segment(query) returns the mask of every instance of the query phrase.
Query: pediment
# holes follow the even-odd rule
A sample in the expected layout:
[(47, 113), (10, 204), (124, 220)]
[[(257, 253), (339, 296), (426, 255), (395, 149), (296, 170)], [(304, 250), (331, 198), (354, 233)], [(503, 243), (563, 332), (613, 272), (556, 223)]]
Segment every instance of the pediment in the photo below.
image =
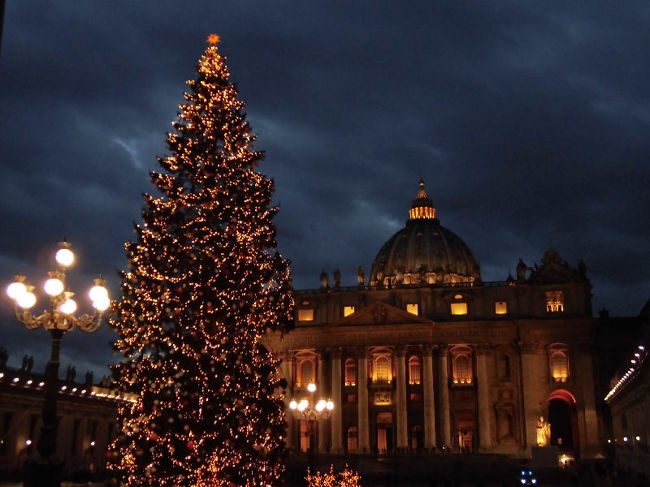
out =
[(410, 313), (402, 309), (383, 302), (375, 302), (338, 321), (330, 323), (330, 326), (348, 326), (371, 325), (398, 325), (432, 323), (431, 320), (425, 319)]

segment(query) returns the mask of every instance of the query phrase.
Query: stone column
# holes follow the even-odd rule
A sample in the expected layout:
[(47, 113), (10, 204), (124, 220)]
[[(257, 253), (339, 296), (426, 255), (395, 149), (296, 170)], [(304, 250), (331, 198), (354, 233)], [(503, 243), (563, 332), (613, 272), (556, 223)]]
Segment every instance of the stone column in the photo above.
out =
[(408, 428), (407, 415), (406, 392), (405, 350), (401, 347), (395, 349), (395, 355), (397, 362), (396, 393), (396, 411), (397, 433), (397, 449), (401, 451), (408, 449)]
[(287, 425), (285, 443), (288, 449), (294, 447), (293, 442), (294, 420), (292, 412), (289, 406), (291, 399), (294, 384), (291, 372), (293, 369), (293, 355), (289, 352), (284, 352), (278, 355), (281, 361), (280, 366), (281, 373), (287, 384), (284, 396), (284, 407)]
[(440, 442), (450, 448), (452, 444), (451, 439), (450, 409), (449, 392), (448, 367), (448, 345), (441, 345), (439, 348), (438, 359), (439, 383), (440, 402), (439, 421), (441, 432)]
[[(324, 351), (321, 351), (318, 355), (318, 386), (317, 391), (314, 397), (315, 401), (317, 402), (322, 399), (328, 400), (329, 394), (329, 390), (327, 386), (326, 374), (327, 362)], [(317, 439), (318, 453), (327, 453), (327, 445), (330, 434), (328, 427), (328, 421), (322, 419), (318, 421), (317, 431), (318, 437)]]
[(341, 350), (337, 349), (332, 352), (331, 359), (332, 373), (331, 371), (332, 383), (332, 393), (331, 397), (334, 404), (334, 408), (331, 417), (331, 453), (340, 453), (343, 451), (342, 436), (342, 406), (343, 408), (341, 389), (342, 380), (341, 361)]
[(424, 429), (425, 437), (425, 449), (432, 450), (436, 445), (435, 416), (435, 406), (434, 387), (433, 370), (432, 349), (430, 345), (425, 345), (422, 349), (423, 360), (422, 364), (423, 372)]
[(489, 395), (489, 377), (488, 370), (489, 366), (490, 348), (489, 344), (482, 344), (477, 347), (478, 356), (477, 361), (478, 398), (479, 434), (479, 446), (481, 450), (485, 450), (490, 449), (492, 445), (491, 410), (491, 403)]
[(365, 349), (361, 349), (358, 353), (358, 392), (357, 396), (358, 412), (358, 449), (359, 453), (368, 453), (370, 450), (369, 427), (368, 387), (368, 374), (366, 353)]
[(537, 424), (539, 417), (542, 413), (542, 405), (543, 399), (540, 395), (540, 390), (543, 391), (548, 381), (548, 370), (544, 363), (543, 356), (543, 349), (541, 345), (537, 343), (520, 343), (519, 347), (521, 355), (521, 376), (523, 395), (523, 416), (522, 421), (525, 428), (525, 446), (530, 453), (532, 447), (537, 446)]
[(602, 452), (602, 447), (598, 441), (598, 419), (596, 409), (595, 392), (592, 363), (592, 357), (588, 344), (580, 344), (573, 355), (575, 358), (576, 365), (572, 365), (569, 360), (570, 374), (575, 377), (574, 381), (582, 385), (582, 406), (584, 409), (584, 417), (585, 421), (584, 430), (584, 434), (581, 430), (580, 445), (580, 454), (584, 456), (593, 456)]

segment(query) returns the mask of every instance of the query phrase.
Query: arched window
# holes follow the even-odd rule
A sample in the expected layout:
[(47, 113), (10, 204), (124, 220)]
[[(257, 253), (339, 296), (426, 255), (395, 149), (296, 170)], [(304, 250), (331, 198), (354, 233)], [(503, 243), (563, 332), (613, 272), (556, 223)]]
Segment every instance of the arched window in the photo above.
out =
[(385, 347), (378, 347), (373, 349), (371, 353), (372, 381), (376, 383), (391, 383), (393, 378), (392, 375), (392, 350)]
[(568, 348), (567, 344), (559, 343), (554, 343), (547, 347), (548, 355), (549, 371), (554, 382), (566, 382), (570, 374), (570, 370)]
[(355, 359), (351, 358), (347, 358), (345, 362), (345, 376), (344, 380), (345, 382), (345, 386), (356, 386), (357, 380), (357, 368)]
[(547, 312), (560, 312), (564, 311), (564, 306), (563, 291), (546, 291), (546, 306)]
[(375, 359), (376, 377), (376, 382), (391, 382), (392, 377), (391, 370), (391, 362), (389, 357), (384, 356), (380, 356)]
[(569, 374), (569, 369), (568, 358), (566, 352), (562, 350), (555, 350), (550, 352), (550, 364), (551, 374), (555, 382), (566, 382), (568, 378)]
[(296, 362), (296, 377), (295, 384), (299, 387), (306, 387), (308, 384), (316, 382), (316, 371), (317, 357), (315, 353), (311, 351), (304, 351), (296, 354), (295, 358)]
[(472, 358), (472, 351), (469, 347), (463, 346), (453, 347), (451, 351), (452, 359), (452, 372), (453, 382), (457, 384), (471, 384), (473, 381)]
[(421, 383), (421, 366), (419, 357), (414, 355), (409, 358), (408, 362), (409, 380), (409, 384), (416, 385)]
[(347, 429), (347, 449), (348, 453), (355, 453), (357, 450), (358, 441), (357, 436), (357, 426), (352, 426)]

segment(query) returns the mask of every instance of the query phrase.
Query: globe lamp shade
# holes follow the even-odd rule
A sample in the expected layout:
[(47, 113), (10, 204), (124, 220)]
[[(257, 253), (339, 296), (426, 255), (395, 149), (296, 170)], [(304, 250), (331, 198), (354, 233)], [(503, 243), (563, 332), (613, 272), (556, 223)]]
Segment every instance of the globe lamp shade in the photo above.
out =
[(62, 248), (57, 251), (55, 257), (56, 261), (62, 266), (67, 267), (71, 265), (74, 261), (74, 253), (68, 248)]
[(22, 295), (27, 292), (26, 285), (21, 282), (16, 281), (12, 283), (7, 287), (6, 292), (8, 296), (12, 299), (16, 300)]
[(51, 296), (56, 296), (60, 294), (64, 291), (64, 285), (62, 281), (56, 278), (52, 278), (45, 281), (44, 289), (47, 294)]
[(31, 308), (36, 302), (36, 296), (31, 292), (26, 291), (18, 296), (17, 295), (16, 301), (18, 305), (22, 308), (27, 309)]
[(76, 302), (72, 299), (68, 299), (59, 307), (59, 311), (65, 314), (71, 314), (75, 312), (77, 308), (77, 306)]
[(90, 289), (89, 293), (89, 297), (93, 302), (98, 301), (108, 301), (108, 294), (107, 290), (104, 286), (100, 285), (95, 285)]

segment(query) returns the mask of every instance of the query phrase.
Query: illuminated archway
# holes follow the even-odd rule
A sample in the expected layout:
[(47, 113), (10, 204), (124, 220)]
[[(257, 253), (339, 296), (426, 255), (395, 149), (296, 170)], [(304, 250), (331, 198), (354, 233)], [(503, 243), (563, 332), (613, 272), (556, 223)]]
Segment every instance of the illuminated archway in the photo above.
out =
[(548, 420), (551, 426), (551, 433), (550, 444), (557, 446), (563, 450), (578, 450), (579, 444), (579, 435), (577, 423), (576, 406), (577, 401), (572, 393), (564, 389), (559, 389), (552, 392), (548, 398)]

